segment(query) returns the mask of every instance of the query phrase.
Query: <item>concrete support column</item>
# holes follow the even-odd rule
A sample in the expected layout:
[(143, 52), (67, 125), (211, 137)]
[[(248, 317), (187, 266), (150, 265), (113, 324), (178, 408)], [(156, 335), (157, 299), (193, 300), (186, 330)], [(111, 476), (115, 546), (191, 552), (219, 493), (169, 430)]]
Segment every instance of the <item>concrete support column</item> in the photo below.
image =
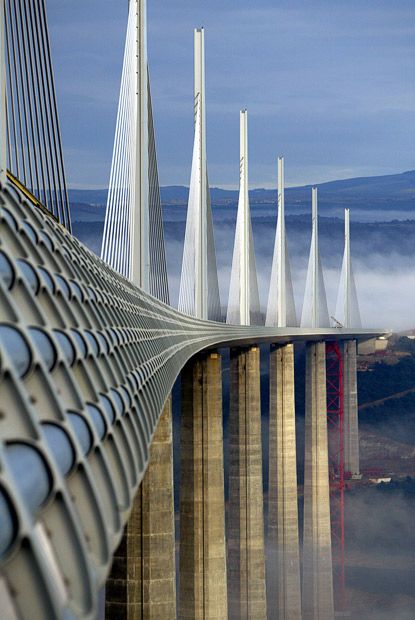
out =
[(359, 447), (358, 414), (357, 381), (357, 371), (356, 367), (357, 349), (357, 344), (355, 340), (344, 341), (343, 352), (343, 404), (344, 426), (344, 455), (345, 471), (350, 473), (354, 476), (360, 476)]
[(195, 357), (186, 365), (182, 372), (181, 484), (180, 491), (180, 598), (179, 617), (184, 620), (223, 620), (227, 618), (225, 519), (223, 449), (221, 356), (217, 353), (205, 353)]
[(297, 481), (294, 381), (294, 346), (289, 344), (282, 346), (272, 346), (270, 354), (270, 398), (269, 421), (269, 441), (268, 548), (267, 555), (268, 577), (267, 583), (268, 607), (279, 620), (301, 620), (301, 604)]
[(231, 351), (230, 370), (230, 454), (229, 479), (228, 573), (229, 618), (237, 620), (256, 620), (267, 619), (265, 575), (262, 464), (260, 381), (260, 352), (258, 346), (247, 349), (236, 349)]
[(108, 620), (174, 620), (176, 619), (175, 555), (172, 434), (172, 421), (171, 398), (169, 398), (162, 413), (151, 446), (149, 464), (133, 504), (133, 508), (120, 545), (115, 555), (111, 572), (106, 585), (106, 598), (105, 613)]
[(334, 615), (332, 567), (330, 509), (328, 457), (325, 342), (306, 344), (306, 390), (305, 437), (304, 508), (303, 571), (303, 586), (302, 607), (304, 620), (332, 620)]

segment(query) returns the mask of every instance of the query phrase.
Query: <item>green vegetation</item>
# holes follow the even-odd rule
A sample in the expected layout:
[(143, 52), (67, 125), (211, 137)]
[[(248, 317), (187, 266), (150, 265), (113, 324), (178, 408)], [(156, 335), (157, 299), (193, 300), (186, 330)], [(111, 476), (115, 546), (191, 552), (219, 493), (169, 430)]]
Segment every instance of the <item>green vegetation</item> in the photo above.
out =
[[(391, 346), (392, 351), (406, 352), (411, 354), (403, 358), (395, 365), (384, 363), (377, 363), (367, 371), (358, 373), (358, 390), (359, 404), (369, 403), (387, 397), (415, 388), (415, 341), (404, 336)], [(415, 391), (385, 401), (359, 411), (359, 422), (361, 426), (382, 427), (382, 434), (392, 439), (408, 444), (415, 444)]]
[(413, 356), (409, 356), (402, 359), (395, 365), (391, 365), (384, 363), (377, 363), (370, 372), (358, 372), (358, 385), (359, 403), (362, 404), (386, 397), (415, 387), (415, 351)]

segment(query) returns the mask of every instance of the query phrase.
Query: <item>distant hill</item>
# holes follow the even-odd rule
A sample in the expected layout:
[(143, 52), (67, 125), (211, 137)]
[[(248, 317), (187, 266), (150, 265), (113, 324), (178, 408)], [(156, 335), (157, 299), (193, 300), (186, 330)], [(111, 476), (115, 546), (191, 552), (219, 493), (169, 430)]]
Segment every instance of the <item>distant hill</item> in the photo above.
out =
[(93, 205), (106, 205), (107, 200), (108, 189), (98, 190), (93, 189), (89, 190), (86, 190), (68, 189), (70, 203)]
[[(407, 213), (410, 218), (415, 211), (415, 170), (398, 174), (372, 177), (363, 177), (334, 181), (318, 184), (319, 194), (319, 208), (321, 214), (341, 216), (344, 208), (352, 208), (357, 215), (361, 212), (365, 213), (367, 217), (370, 213), (377, 214), (383, 219), (393, 219), (399, 211), (401, 215)], [(286, 192), (286, 206), (287, 212), (296, 213), (310, 212), (311, 185), (298, 187), (288, 188)], [(82, 204), (95, 206), (102, 206), (106, 204), (107, 190), (69, 190), (70, 203), (76, 208)], [(189, 188), (183, 186), (167, 186), (161, 188), (161, 197), (164, 205), (187, 206)], [(213, 206), (235, 206), (238, 199), (238, 191), (215, 188), (211, 188), (211, 197)], [(276, 190), (259, 189), (250, 190), (250, 199), (253, 207), (261, 205), (275, 205), (277, 197)]]
[[(319, 205), (320, 212), (334, 214), (337, 209), (350, 208), (355, 210), (389, 212), (394, 213), (399, 211), (410, 212), (415, 212), (415, 171), (409, 171), (400, 174), (372, 177), (365, 177), (328, 182), (318, 185)], [(286, 193), (286, 202), (287, 206), (309, 205), (310, 199), (311, 185), (297, 188), (289, 188)]]

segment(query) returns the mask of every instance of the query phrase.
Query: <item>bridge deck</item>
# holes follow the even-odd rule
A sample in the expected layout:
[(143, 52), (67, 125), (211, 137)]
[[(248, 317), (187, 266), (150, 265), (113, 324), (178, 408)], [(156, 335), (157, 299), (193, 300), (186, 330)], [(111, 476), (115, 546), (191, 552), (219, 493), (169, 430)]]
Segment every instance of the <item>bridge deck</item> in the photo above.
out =
[(61, 616), (67, 608), (80, 617), (94, 617), (98, 590), (105, 580), (135, 493), (146, 468), (150, 445), (162, 407), (183, 365), (197, 352), (210, 347), (319, 340), (369, 339), (378, 335), (379, 330), (367, 330), (243, 327), (198, 320), (180, 313), (148, 295), (117, 274), (43, 211), (32, 207), (16, 188), (9, 184), (0, 190), (0, 570), (0, 589), (4, 589), (3, 577), (15, 593), (15, 603), (23, 617)]

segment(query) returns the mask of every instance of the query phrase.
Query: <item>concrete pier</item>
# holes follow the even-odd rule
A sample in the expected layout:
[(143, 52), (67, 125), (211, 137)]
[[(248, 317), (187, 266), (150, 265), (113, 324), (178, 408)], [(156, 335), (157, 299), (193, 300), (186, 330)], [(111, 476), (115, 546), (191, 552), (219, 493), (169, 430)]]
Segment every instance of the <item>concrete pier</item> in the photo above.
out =
[(262, 461), (260, 393), (260, 352), (258, 346), (247, 349), (235, 349), (231, 351), (230, 372), (230, 453), (229, 476), (228, 566), (229, 618), (237, 620), (265, 620), (267, 615), (266, 602), (264, 540)]
[(267, 566), (268, 570), (267, 581), (267, 589), (268, 609), (280, 620), (301, 620), (301, 599), (299, 547), (297, 479), (294, 383), (294, 346), (290, 344), (283, 346), (272, 346), (270, 353), (270, 398), (269, 421), (269, 496)]
[(205, 353), (193, 358), (182, 371), (181, 485), (180, 490), (180, 593), (179, 618), (191, 620), (223, 620), (227, 618), (226, 558), (223, 448), (221, 356), (217, 353)]
[(344, 341), (343, 348), (343, 398), (344, 432), (344, 456), (345, 472), (349, 472), (354, 476), (360, 476), (359, 443), (358, 416), (357, 379), (356, 361), (357, 355), (357, 344), (355, 340)]
[(304, 501), (303, 575), (302, 607), (304, 620), (332, 620), (334, 615), (332, 567), (328, 456), (326, 386), (326, 371), (325, 342), (306, 344), (306, 393)]
[(115, 554), (112, 569), (106, 585), (106, 593), (105, 616), (110, 620), (176, 620), (175, 548), (173, 482), (172, 425), (171, 398), (168, 398), (154, 436), (150, 451), (150, 462), (135, 499), (130, 517), (121, 543)]

